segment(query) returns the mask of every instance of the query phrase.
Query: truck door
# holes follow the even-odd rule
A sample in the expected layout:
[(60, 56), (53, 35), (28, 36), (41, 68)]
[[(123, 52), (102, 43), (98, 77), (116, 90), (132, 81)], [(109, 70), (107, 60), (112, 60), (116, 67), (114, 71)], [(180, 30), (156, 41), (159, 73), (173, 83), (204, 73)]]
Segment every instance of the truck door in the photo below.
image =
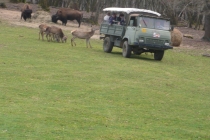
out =
[(135, 36), (137, 28), (137, 18), (135, 17), (130, 17), (129, 23), (127, 27), (125, 37), (129, 38), (128, 39), (128, 44), (131, 45), (135, 42)]

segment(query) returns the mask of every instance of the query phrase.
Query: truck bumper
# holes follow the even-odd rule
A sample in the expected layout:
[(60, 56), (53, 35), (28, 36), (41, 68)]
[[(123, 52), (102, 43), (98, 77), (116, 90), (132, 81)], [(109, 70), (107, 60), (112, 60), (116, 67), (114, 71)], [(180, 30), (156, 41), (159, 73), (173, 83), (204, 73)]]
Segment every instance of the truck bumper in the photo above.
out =
[(162, 45), (152, 44), (148, 44), (136, 42), (135, 43), (134, 42), (135, 46), (139, 46), (139, 48), (144, 48), (156, 50), (162, 50), (173, 49), (173, 47), (171, 46)]

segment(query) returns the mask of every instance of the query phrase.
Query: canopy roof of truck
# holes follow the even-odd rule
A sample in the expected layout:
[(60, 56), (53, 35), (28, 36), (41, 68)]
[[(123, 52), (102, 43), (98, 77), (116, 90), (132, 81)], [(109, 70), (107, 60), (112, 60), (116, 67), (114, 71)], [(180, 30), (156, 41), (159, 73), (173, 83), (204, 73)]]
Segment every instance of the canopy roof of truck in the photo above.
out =
[(116, 12), (124, 12), (128, 14), (134, 12), (140, 12), (153, 14), (159, 16), (161, 16), (161, 14), (157, 12), (150, 10), (143, 9), (131, 8), (124, 8), (114, 7), (111, 7), (103, 9), (103, 11)]

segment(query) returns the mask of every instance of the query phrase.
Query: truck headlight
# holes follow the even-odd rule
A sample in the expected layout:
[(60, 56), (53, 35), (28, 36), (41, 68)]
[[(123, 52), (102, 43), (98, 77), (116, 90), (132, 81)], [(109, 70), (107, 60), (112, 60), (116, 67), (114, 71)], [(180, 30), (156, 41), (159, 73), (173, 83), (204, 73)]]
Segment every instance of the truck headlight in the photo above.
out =
[(169, 43), (165, 43), (166, 46), (169, 46)]
[(169, 46), (170, 44), (168, 40), (165, 41), (165, 46)]
[(144, 42), (144, 38), (142, 36), (139, 40), (139, 42), (143, 43)]

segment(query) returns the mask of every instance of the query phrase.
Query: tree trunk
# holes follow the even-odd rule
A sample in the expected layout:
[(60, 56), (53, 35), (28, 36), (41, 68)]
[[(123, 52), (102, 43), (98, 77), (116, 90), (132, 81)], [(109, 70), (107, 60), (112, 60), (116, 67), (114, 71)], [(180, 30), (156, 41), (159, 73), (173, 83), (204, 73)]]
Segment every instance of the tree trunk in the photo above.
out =
[(132, 7), (135, 8), (136, 6), (136, 0), (133, 0), (132, 3)]
[(116, 7), (120, 6), (119, 5), (119, 0), (116, 0), (115, 8)]
[(101, 5), (101, 1), (99, 0), (97, 0), (96, 6), (97, 6), (95, 15), (94, 22), (96, 24), (98, 24), (98, 20), (100, 12), (101, 8), (100, 10)]
[(205, 25), (204, 23), (205, 29), (205, 33), (202, 39), (209, 41), (210, 41), (210, 14), (209, 14), (205, 16)]

